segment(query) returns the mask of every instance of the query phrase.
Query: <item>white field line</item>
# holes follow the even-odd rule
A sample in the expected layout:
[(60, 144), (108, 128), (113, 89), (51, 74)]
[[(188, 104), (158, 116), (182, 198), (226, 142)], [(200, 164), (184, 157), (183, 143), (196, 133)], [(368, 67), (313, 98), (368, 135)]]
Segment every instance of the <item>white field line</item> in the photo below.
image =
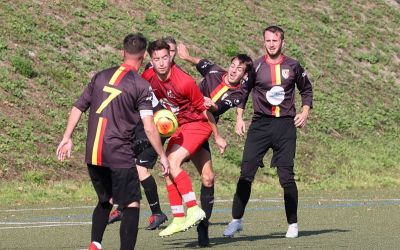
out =
[(12, 209), (8, 209), (0, 210), (0, 212), (16, 212), (33, 211), (38, 211), (55, 210), (63, 210), (80, 209), (92, 209), (95, 207), (93, 206), (76, 206), (74, 207), (57, 207), (39, 208), (30, 208)]
[(0, 225), (27, 225), (44, 224), (74, 224), (85, 223), (87, 222), (83, 222), (77, 221), (79, 222), (70, 221), (72, 222), (0, 222)]
[(15, 229), (25, 229), (36, 228), (53, 227), (59, 227), (72, 226), (89, 225), (92, 223), (90, 222), (76, 222), (72, 223), (68, 223), (70, 224), (63, 223), (44, 225), (38, 225), (22, 226), (4, 227), (0, 227), (0, 230)]
[[(35, 228), (55, 227), (72, 226), (91, 225), (91, 222), (85, 222), (81, 221), (75, 222), (70, 222), (0, 222), (0, 226), (3, 225), (6, 227), (0, 227), (0, 230), (26, 229)], [(336, 199), (332, 198), (330, 199), (322, 198), (310, 197), (313, 201), (336, 202), (383, 202), (400, 201), (400, 198), (386, 199)], [(0, 210), (0, 212), (15, 212), (45, 210), (62, 210), (85, 209), (93, 209), (95, 206), (77, 206), (75, 207), (62, 207), (40, 208), (28, 208), (16, 209)], [(281, 198), (276, 198), (272, 199), (251, 199), (250, 202), (281, 202), (284, 200)], [(219, 203), (232, 202), (232, 200), (217, 200), (214, 202)], [(304, 198), (300, 200), (304, 200)]]
[[(331, 198), (321, 198), (315, 197), (301, 198), (300, 196), (299, 200), (302, 201), (312, 200), (316, 202), (320, 201), (329, 202), (369, 202), (392, 201), (400, 201), (400, 198), (382, 199), (347, 199), (339, 198), (341, 199)], [(92, 209), (96, 206), (75, 206), (71, 207), (54, 207), (32, 208), (10, 209), (0, 209), (0, 212), (15, 212), (34, 211), (38, 211), (59, 210), (63, 210), (86, 209)], [(250, 199), (249, 202), (268, 202), (279, 203), (283, 201), (283, 197), (281, 198), (259, 199)], [(223, 203), (232, 202), (232, 199), (222, 199), (218, 200), (215, 200), (214, 203)], [(163, 205), (167, 205), (170, 203), (160, 203)], [(141, 206), (148, 206), (142, 203)]]

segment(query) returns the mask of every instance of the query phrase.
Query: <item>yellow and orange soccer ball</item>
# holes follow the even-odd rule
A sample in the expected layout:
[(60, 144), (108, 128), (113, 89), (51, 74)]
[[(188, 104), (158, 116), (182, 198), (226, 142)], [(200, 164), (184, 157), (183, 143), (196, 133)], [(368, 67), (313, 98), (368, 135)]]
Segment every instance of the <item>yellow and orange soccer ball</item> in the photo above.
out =
[(176, 117), (174, 113), (169, 110), (165, 109), (164, 109), (157, 111), (154, 115), (154, 122), (161, 137), (169, 137), (175, 132), (178, 127), (178, 122)]

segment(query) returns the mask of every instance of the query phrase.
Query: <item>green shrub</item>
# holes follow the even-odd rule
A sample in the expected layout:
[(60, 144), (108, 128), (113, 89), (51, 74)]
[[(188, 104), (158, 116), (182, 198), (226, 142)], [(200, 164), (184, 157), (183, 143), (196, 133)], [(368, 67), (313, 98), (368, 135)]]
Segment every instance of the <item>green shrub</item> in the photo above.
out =
[(5, 90), (10, 93), (14, 96), (18, 98), (22, 98), (24, 95), (24, 93), (23, 93), (26, 88), (26, 84), (24, 80), (19, 79), (15, 80), (8, 79), (5, 81), (1, 81), (0, 83), (0, 87), (1, 87)]
[(37, 184), (42, 184), (46, 181), (47, 175), (47, 174), (40, 171), (32, 170), (34, 171), (28, 171), (22, 174), (24, 175), (22, 177), (25, 182), (27, 182)]
[(148, 25), (153, 26), (157, 25), (157, 20), (159, 16), (157, 13), (151, 12), (147, 12), (149, 13), (146, 13), (144, 22)]
[(37, 74), (34, 69), (33, 66), (33, 64), (31, 60), (25, 56), (20, 54), (15, 54), (17, 55), (12, 56), (10, 60), (12, 65), (15, 69), (16, 72), (26, 77), (31, 78), (32, 78), (38, 75)]

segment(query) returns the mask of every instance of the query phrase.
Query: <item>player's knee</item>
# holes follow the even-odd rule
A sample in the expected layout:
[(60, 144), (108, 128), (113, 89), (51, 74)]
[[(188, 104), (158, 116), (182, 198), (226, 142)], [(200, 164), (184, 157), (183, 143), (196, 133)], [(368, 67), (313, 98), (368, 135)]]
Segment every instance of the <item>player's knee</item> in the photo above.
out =
[(254, 175), (250, 175), (241, 173), (240, 178), (239, 176), (239, 181), (241, 180), (252, 183), (254, 180)]
[(208, 173), (206, 174), (202, 174), (202, 184), (207, 187), (212, 187), (214, 184), (214, 177), (215, 177), (214, 173)]
[(141, 168), (140, 171), (138, 167), (138, 176), (140, 181), (142, 181), (146, 179), (151, 175), (149, 171), (147, 171), (149, 170), (145, 168)]
[(124, 207), (140, 207), (140, 202), (139, 201), (135, 201), (131, 203)]
[(111, 210), (113, 206), (109, 201), (104, 202), (100, 202), (99, 200), (98, 205), (99, 206), (103, 209), (110, 210)]
[(279, 178), (279, 181), (282, 188), (286, 188), (291, 186), (294, 185), (295, 185), (295, 181), (294, 178)]
[(178, 174), (178, 173), (182, 171), (181, 162), (173, 160), (168, 162), (170, 163), (170, 173), (174, 176)]

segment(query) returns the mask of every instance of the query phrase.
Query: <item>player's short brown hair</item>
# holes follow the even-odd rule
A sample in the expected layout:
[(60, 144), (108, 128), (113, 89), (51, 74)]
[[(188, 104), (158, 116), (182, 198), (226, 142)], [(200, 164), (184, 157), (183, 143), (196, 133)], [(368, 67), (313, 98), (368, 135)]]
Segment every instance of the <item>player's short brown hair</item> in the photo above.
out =
[(231, 61), (232, 63), (234, 59), (238, 59), (238, 60), (240, 63), (245, 65), (245, 73), (248, 73), (253, 67), (253, 63), (252, 58), (245, 54), (238, 54), (232, 58)]
[(275, 25), (271, 25), (264, 29), (263, 36), (265, 36), (265, 33), (268, 31), (274, 33), (279, 33), (280, 35), (281, 40), (284, 40), (284, 30), (280, 27)]
[(153, 53), (155, 51), (166, 49), (169, 53), (170, 47), (167, 42), (166, 43), (163, 39), (159, 39), (150, 43), (147, 49), (148, 54), (149, 54), (151, 58)]
[(140, 33), (131, 33), (126, 36), (123, 41), (123, 45), (124, 51), (128, 53), (128, 54), (135, 55), (141, 53), (145, 51), (147, 46), (147, 39)]

